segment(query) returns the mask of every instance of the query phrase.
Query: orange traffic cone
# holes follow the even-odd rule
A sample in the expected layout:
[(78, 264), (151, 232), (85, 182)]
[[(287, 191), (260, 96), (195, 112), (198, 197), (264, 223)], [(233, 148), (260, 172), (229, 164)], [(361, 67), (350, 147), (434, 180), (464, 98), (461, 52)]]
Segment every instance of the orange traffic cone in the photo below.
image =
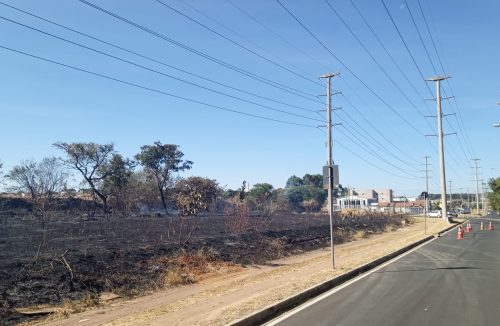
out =
[(464, 229), (463, 231), (461, 224), (458, 229), (457, 238), (457, 240), (460, 240), (464, 238)]
[(483, 220), (482, 222), (481, 220), (480, 229), (480, 230), (484, 230)]
[(473, 229), (471, 223), (470, 225), (470, 221), (468, 225), (469, 227), (469, 232), (473, 232)]
[(494, 228), (491, 221), (490, 220), (488, 230), (494, 230)]
[(469, 225), (470, 224), (466, 223), (464, 228), (464, 232), (469, 232)]

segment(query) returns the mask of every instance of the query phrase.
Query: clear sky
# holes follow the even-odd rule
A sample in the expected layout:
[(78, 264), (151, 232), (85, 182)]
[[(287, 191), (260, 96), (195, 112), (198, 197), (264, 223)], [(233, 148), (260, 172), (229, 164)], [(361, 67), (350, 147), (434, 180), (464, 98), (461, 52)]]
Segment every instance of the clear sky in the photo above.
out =
[[(430, 192), (438, 192), (439, 168), (436, 137), (424, 136), (437, 133), (437, 119), (423, 116), (436, 114), (436, 102), (423, 100), (435, 95), (435, 83), (426, 84), (421, 78), (447, 74), (453, 78), (443, 84), (443, 96), (455, 95), (455, 99), (443, 100), (443, 112), (450, 115), (445, 118), (444, 133), (458, 133), (445, 137), (447, 180), (452, 180), (452, 191), (474, 189), (471, 158), (480, 158), (480, 178), (488, 178), (500, 173), (500, 128), (494, 128), (493, 123), (500, 122), (500, 90), (498, 86), (500, 45), (498, 41), (500, 2), (493, 0), (467, 1), (385, 0), (385, 4), (407, 46), (407, 50), (380, 0), (280, 0), (282, 5), (275, 0), (162, 0), (164, 4), (151, 0), (87, 0), (92, 4), (126, 19), (127, 23), (78, 0), (1, 0), (0, 9), (0, 87), (0, 156), (5, 172), (24, 159), (63, 155), (50, 145), (56, 141), (114, 143), (117, 151), (132, 158), (142, 145), (157, 141), (180, 145), (187, 159), (194, 161), (193, 169), (184, 175), (197, 175), (216, 179), (223, 187), (236, 188), (245, 180), (251, 184), (266, 182), (282, 188), (289, 176), (320, 172), (327, 159), (324, 128), (325, 106), (325, 83), (317, 77), (329, 72), (342, 74), (333, 79), (333, 89), (343, 93), (332, 97), (334, 106), (343, 108), (334, 112), (333, 123), (344, 123), (334, 128), (334, 162), (340, 166), (340, 184), (361, 188), (393, 188), (396, 195), (415, 195), (424, 190), (423, 170), (424, 156), (430, 155)], [(11, 51), (5, 47), (152, 89), (148, 90), (68, 68)], [(138, 56), (10, 8), (6, 4), (142, 55)], [(88, 47), (84, 48), (29, 28), (30, 27)], [(411, 17), (410, 11), (425, 45), (424, 49)]]

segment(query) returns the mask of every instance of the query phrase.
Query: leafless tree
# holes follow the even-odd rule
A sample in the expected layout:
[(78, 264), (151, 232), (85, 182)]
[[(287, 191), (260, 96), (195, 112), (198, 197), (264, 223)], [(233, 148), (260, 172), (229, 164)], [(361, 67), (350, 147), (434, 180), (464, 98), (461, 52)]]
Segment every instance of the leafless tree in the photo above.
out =
[(52, 157), (44, 159), (38, 163), (33, 160), (23, 161), (21, 164), (14, 166), (6, 177), (13, 183), (13, 190), (20, 191), (28, 193), (33, 206), (34, 213), (41, 218), (43, 226), (45, 222), (47, 212), (53, 209), (55, 198), (58, 194), (66, 188), (66, 182), (68, 174), (61, 163), (57, 158)]

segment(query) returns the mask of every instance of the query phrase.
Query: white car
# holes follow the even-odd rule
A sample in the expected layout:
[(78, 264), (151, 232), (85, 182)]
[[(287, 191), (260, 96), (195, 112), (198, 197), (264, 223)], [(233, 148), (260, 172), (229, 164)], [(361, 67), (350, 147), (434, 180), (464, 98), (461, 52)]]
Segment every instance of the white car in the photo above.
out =
[(430, 211), (428, 214), (429, 217), (441, 217), (442, 213), (441, 215), (441, 211)]

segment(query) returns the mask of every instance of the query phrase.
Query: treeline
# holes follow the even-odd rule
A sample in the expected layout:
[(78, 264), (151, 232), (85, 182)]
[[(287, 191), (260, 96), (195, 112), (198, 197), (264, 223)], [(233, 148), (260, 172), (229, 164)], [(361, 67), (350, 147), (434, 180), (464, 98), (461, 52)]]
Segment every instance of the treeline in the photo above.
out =
[[(87, 190), (84, 197), (95, 203), (105, 216), (160, 211), (166, 215), (173, 214), (184, 216), (192, 216), (208, 211), (216, 214), (231, 211), (243, 211), (270, 216), (275, 213), (298, 212), (318, 212), (326, 201), (327, 193), (322, 187), (322, 176), (307, 174), (302, 178), (295, 176), (289, 178), (284, 188), (275, 188), (269, 183), (258, 183), (248, 190), (245, 180), (239, 189), (222, 189), (215, 179), (196, 177), (181, 178), (179, 174), (192, 168), (193, 162), (185, 159), (178, 145), (164, 144), (158, 141), (151, 145), (144, 145), (133, 158), (126, 158), (116, 151), (113, 144), (79, 143), (71, 143), (59, 142), (52, 145), (63, 153), (62, 158), (50, 157), (44, 158), (40, 161), (28, 160), (21, 162), (3, 175), (4, 179), (8, 182), (10, 191), (25, 193), (32, 207), (32, 211), (44, 221), (48, 213), (57, 211), (62, 198), (76, 198), (76, 190), (68, 188), (68, 183), (74, 171), (81, 179), (81, 187)], [(0, 161), (0, 178), (2, 165)]]

